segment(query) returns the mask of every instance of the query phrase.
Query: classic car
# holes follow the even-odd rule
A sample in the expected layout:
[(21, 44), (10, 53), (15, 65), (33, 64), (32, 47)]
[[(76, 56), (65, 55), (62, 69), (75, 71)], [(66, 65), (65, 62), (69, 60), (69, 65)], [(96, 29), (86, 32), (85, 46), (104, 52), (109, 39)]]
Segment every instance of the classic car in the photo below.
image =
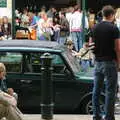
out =
[[(93, 84), (93, 68), (88, 68), (90, 69), (86, 72), (81, 71), (81, 67), (77, 58), (73, 56), (66, 46), (62, 46), (57, 43), (58, 42), (44, 41), (22, 40), (6, 40), (4, 41), (0, 41), (0, 62), (2, 62), (5, 64), (7, 71), (6, 77), (7, 79), (7, 86), (13, 88), (18, 95), (18, 107), (25, 113), (40, 113), (41, 101), (41, 79), (42, 74), (41, 69), (41, 56), (45, 53), (49, 53), (52, 57), (52, 63), (53, 71), (52, 69), (53, 89), (53, 97), (54, 109), (54, 113), (70, 113), (91, 114), (92, 112), (92, 104), (91, 100)], [(101, 109), (103, 109), (104, 103), (104, 90), (101, 94)]]

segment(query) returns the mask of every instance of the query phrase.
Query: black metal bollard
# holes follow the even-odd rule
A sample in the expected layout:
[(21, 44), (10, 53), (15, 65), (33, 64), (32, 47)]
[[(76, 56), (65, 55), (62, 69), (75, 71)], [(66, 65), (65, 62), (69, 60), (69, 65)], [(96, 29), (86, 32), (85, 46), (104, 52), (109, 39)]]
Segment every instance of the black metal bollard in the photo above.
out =
[(50, 119), (53, 119), (53, 105), (54, 107), (53, 100), (53, 90), (52, 75), (52, 58), (51, 54), (47, 53), (45, 53), (41, 56), (42, 64), (41, 70), (42, 72), (41, 90), (41, 115), (42, 119), (48, 119), (46, 120)]

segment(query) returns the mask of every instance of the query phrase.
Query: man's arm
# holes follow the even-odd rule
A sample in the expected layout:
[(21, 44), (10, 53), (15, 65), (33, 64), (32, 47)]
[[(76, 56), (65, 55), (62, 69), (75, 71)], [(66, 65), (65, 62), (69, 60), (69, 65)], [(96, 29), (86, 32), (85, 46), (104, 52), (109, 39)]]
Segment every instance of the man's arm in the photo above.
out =
[(118, 69), (120, 70), (120, 38), (118, 39), (116, 39), (115, 42), (115, 47), (117, 58)]

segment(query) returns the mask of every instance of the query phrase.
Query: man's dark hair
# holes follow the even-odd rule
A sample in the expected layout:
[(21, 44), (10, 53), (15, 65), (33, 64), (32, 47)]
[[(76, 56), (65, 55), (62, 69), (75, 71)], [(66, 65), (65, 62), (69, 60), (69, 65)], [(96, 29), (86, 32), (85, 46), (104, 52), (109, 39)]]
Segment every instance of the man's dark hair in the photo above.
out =
[(105, 17), (109, 17), (110, 15), (114, 15), (115, 13), (115, 12), (114, 8), (110, 5), (107, 5), (103, 7), (102, 11), (102, 15)]

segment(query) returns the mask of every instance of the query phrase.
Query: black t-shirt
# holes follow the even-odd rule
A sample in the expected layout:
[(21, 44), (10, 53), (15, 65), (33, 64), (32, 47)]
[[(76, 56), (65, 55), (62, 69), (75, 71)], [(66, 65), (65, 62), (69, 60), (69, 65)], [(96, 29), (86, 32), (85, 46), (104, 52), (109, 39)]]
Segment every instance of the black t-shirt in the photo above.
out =
[(92, 34), (93, 40), (95, 43), (95, 47), (94, 51), (96, 59), (96, 60), (100, 60), (105, 61), (116, 59), (116, 53), (114, 47), (115, 49), (115, 40), (119, 38), (119, 31), (118, 29), (113, 23), (105, 21), (103, 21), (95, 25), (95, 27), (93, 29)]
[(0, 32), (0, 37), (4, 36), (4, 33), (2, 32)]

